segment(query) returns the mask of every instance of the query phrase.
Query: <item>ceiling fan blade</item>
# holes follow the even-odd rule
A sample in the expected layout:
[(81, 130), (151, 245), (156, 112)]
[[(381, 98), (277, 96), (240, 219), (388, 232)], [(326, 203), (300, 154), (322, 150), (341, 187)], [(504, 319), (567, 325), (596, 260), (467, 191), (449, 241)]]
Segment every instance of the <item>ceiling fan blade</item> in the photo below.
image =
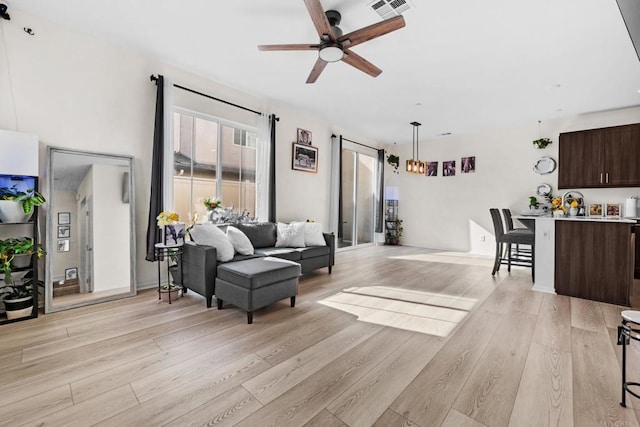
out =
[(320, 39), (324, 39), (324, 35), (326, 34), (332, 42), (335, 42), (335, 35), (334, 35), (321, 3), (319, 0), (304, 0), (306, 6), (316, 29), (320, 38)]
[(400, 15), (375, 24), (373, 24), (339, 37), (337, 41), (345, 47), (351, 47), (399, 29), (406, 25), (403, 16)]
[(275, 44), (273, 45), (259, 45), (258, 48), (261, 51), (288, 51), (293, 50), (291, 51), (310, 50), (319, 50), (319, 44)]
[(319, 76), (326, 66), (328, 62), (326, 62), (320, 58), (318, 58), (315, 64), (310, 73), (306, 82), (307, 84), (311, 83), (315, 83)]
[(383, 71), (362, 57), (347, 49), (343, 49), (345, 56), (341, 59), (348, 64), (376, 78)]

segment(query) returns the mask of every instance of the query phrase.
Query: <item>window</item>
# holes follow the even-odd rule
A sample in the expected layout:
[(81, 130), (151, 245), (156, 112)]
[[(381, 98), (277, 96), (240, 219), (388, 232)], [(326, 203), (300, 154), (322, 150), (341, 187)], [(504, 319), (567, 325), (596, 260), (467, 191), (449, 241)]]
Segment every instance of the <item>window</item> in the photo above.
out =
[(185, 111), (175, 111), (174, 118), (173, 152), (174, 156), (173, 203), (174, 209), (186, 223), (196, 212), (201, 220), (207, 212), (202, 201), (208, 197), (220, 197), (224, 207), (233, 206), (235, 211), (247, 213), (253, 217), (256, 210), (256, 145), (257, 135), (255, 131), (216, 119)]

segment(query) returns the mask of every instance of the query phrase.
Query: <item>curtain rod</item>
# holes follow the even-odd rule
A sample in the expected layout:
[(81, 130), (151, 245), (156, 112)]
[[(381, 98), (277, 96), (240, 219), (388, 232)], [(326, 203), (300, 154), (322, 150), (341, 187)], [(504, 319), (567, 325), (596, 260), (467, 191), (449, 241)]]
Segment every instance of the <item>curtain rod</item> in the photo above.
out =
[(378, 151), (381, 149), (373, 147), (372, 147), (368, 145), (357, 142), (346, 138), (342, 137), (342, 140), (346, 141), (362, 146)]
[[(263, 115), (263, 113), (228, 101), (194, 90), (174, 83), (173, 86), (180, 89), (214, 100), (237, 108), (260, 115)], [(150, 80), (157, 83), (158, 77), (151, 74)], [(276, 121), (279, 121), (279, 118), (274, 116)]]

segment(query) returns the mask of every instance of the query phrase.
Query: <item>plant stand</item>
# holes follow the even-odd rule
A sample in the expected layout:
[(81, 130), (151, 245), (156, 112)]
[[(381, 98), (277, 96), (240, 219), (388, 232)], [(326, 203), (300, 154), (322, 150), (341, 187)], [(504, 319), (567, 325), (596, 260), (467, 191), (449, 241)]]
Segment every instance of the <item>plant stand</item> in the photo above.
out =
[[(180, 277), (182, 277), (183, 269), (182, 257), (183, 251), (183, 245), (165, 245), (161, 243), (155, 244), (155, 258), (158, 265), (158, 300), (169, 301), (169, 304), (179, 296), (179, 289), (171, 289), (172, 282), (171, 277), (172, 277), (171, 270), (172, 267), (171, 262), (173, 261), (179, 270)], [(161, 262), (167, 257), (167, 268), (166, 272), (167, 282), (169, 289), (162, 289), (161, 270)], [(183, 295), (186, 290), (183, 284), (182, 287)]]
[(398, 219), (398, 200), (386, 200), (385, 213), (385, 245), (398, 245), (402, 230), (401, 225), (402, 221)]

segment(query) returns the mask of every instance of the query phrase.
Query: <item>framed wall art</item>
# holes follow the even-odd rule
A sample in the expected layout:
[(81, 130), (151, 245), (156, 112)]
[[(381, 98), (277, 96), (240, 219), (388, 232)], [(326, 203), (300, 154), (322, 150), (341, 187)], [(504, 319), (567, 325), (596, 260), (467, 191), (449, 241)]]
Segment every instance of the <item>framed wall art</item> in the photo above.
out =
[(438, 163), (440, 163), (436, 161), (434, 162), (425, 162), (427, 163), (426, 174), (428, 176), (437, 176), (438, 168)]
[(70, 240), (66, 239), (64, 240), (58, 240), (57, 243), (57, 252), (69, 252), (70, 250)]
[(70, 226), (68, 225), (57, 226), (57, 237), (60, 238), (70, 238)]
[(298, 128), (297, 131), (297, 143), (299, 144), (308, 145), (312, 145), (312, 134), (310, 131)]
[(476, 160), (475, 156), (471, 157), (462, 157), (461, 160), (461, 173), (475, 173), (475, 160)]
[(455, 169), (456, 165), (456, 161), (454, 160), (452, 161), (444, 161), (443, 164), (443, 176), (455, 176), (456, 172)]
[(71, 223), (70, 218), (71, 220), (71, 216), (70, 212), (58, 212), (58, 224), (61, 225), (66, 225)]
[(65, 280), (74, 280), (78, 278), (78, 271), (77, 267), (71, 267), (73, 268), (69, 268), (65, 269)]
[(316, 173), (318, 169), (318, 148), (303, 144), (293, 143), (292, 154), (292, 169), (300, 171)]

